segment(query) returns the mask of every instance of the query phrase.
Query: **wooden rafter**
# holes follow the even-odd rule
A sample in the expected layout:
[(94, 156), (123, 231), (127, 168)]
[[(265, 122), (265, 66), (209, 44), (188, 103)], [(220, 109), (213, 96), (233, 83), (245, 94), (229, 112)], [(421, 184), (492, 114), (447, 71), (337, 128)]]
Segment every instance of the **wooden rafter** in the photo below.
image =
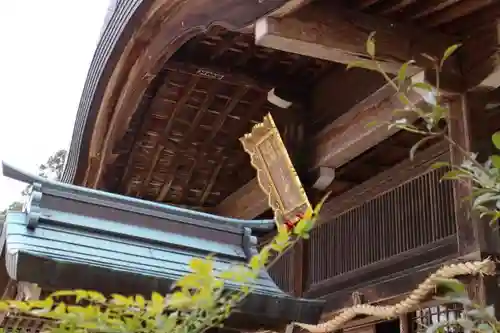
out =
[(466, 74), (467, 86), (471, 89), (477, 89), (492, 90), (500, 87), (500, 19), (497, 18), (485, 26), (473, 31), (465, 41), (463, 46), (460, 50), (460, 55), (463, 60), (462, 65)]
[(379, 2), (379, 0), (351, 0), (350, 2), (350, 6), (358, 10), (362, 10), (367, 8)]
[(227, 157), (226, 156), (222, 156), (221, 160), (217, 162), (210, 178), (202, 192), (202, 194), (199, 203), (200, 206), (203, 206), (205, 202), (210, 194), (220, 172), (227, 159)]
[(413, 4), (414, 3), (419, 0), (399, 0), (398, 3), (394, 4), (392, 3), (385, 8), (380, 11), (379, 13), (383, 15), (387, 15), (398, 12), (402, 10), (406, 7)]
[(217, 58), (221, 56), (227, 51), (238, 41), (243, 39), (244, 35), (238, 35), (234, 38), (230, 37), (226, 37), (222, 39), (222, 43), (218, 46), (216, 51), (214, 52), (210, 58), (212, 61)]
[[(202, 118), (205, 113), (209, 109), (210, 105), (215, 97), (216, 91), (218, 87), (219, 87), (215, 81), (208, 89), (206, 92), (205, 99), (197, 112), (195, 117), (188, 131), (181, 140), (176, 147), (174, 154), (179, 151), (182, 151), (190, 141), (191, 137), (194, 133), (202, 119)], [(160, 202), (164, 201), (165, 198), (169, 191), (175, 176), (175, 171), (178, 166), (179, 159), (175, 159), (173, 163), (169, 167), (167, 173), (167, 180), (163, 185), (158, 196), (157, 195), (156, 201)]]
[[(200, 78), (195, 76), (194, 76), (183, 90), (182, 94), (183, 94), (180, 98), (171, 114), (166, 127), (160, 137), (166, 137), (170, 132), (176, 115), (182, 108), (189, 98), (192, 90), (195, 88)], [(122, 184), (128, 187), (127, 188), (126, 195), (130, 195), (132, 187), (130, 183), (130, 179), (134, 171), (133, 170), (134, 153), (132, 153), (127, 164), (126, 170), (122, 179)], [(156, 165), (164, 146), (160, 144), (160, 145), (156, 147), (154, 155), (155, 158), (151, 161), (151, 166), (147, 173), (147, 177), (151, 177), (152, 171)], [(140, 135), (146, 131), (149, 125), (144, 124), (144, 128), (141, 128), (142, 132), (138, 134)]]
[(498, 1), (496, 0), (468, 0), (458, 6), (449, 6), (442, 10), (437, 12), (432, 15), (422, 19), (422, 23), (426, 25), (425, 26), (433, 28), (445, 23), (453, 21), (470, 13), (483, 8)]
[(421, 1), (416, 1), (413, 6), (409, 8), (408, 12), (407, 19), (414, 20), (418, 19), (423, 18), (436, 12), (443, 10), (457, 2), (456, 0), (431, 0), (423, 2)]
[[(377, 53), (385, 71), (393, 73), (397, 72), (403, 62), (414, 59), (420, 68), (431, 68), (432, 63), (421, 54), (433, 55), (440, 58), (446, 48), (453, 44), (455, 40), (451, 37), (435, 32), (429, 33), (408, 25), (393, 22), (337, 7), (333, 7), (327, 3), (320, 2), (308, 5), (289, 16), (279, 18), (267, 17), (257, 21), (255, 29), (256, 43), (262, 46), (345, 64), (366, 58), (365, 42), (369, 34), (374, 31), (377, 33)], [(458, 61), (454, 59), (449, 59), (447, 71), (454, 74), (459, 75)], [(409, 69), (416, 73), (419, 69), (415, 66)]]
[[(206, 138), (203, 143), (199, 148), (190, 171), (186, 180), (186, 185), (188, 185), (193, 172), (196, 166), (201, 159), (204, 158), (210, 148), (214, 138), (218, 134), (222, 127), (228, 115), (233, 111), (244, 96), (248, 91), (250, 87), (244, 86), (240, 86), (234, 96), (232, 97), (224, 111), (219, 114), (211, 131), (209, 137)], [(222, 162), (220, 165), (221, 169), (226, 159), (222, 158)], [(182, 201), (187, 193), (184, 193), (180, 201)], [(210, 187), (210, 190), (213, 186), (213, 183)]]

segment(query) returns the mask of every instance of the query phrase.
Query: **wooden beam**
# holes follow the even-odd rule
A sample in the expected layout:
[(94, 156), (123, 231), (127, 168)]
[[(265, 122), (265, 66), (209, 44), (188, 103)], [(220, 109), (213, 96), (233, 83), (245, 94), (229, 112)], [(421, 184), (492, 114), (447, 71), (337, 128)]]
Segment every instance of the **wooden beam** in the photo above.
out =
[(381, 74), (373, 71), (369, 71), (359, 68), (354, 68), (347, 71), (343, 68), (339, 68), (334, 70), (321, 79), (313, 88), (310, 105), (314, 116), (309, 118), (306, 123), (308, 133), (316, 133), (327, 125), (333, 122), (339, 115), (347, 112), (364, 99), (373, 94), (384, 85), (386, 81)]
[(461, 59), (463, 71), (465, 74), (466, 83), (469, 90), (493, 90), (500, 87), (500, 19), (496, 19), (491, 21), (488, 25), (482, 27), (474, 31), (465, 39), (463, 47), (459, 51), (459, 55)]
[[(432, 62), (421, 54), (425, 54), (440, 58), (448, 47), (456, 43), (455, 38), (435, 32), (430, 33), (420, 28), (398, 23), (333, 6), (327, 2), (315, 2), (304, 7), (292, 14), (281, 18), (265, 17), (256, 22), (255, 31), (256, 44), (284, 51), (346, 64), (366, 58), (365, 42), (371, 32), (376, 32), (376, 42), (377, 54), (387, 72), (396, 73), (404, 62), (414, 58), (420, 68), (432, 68)], [(446, 71), (459, 75), (459, 64), (455, 56), (447, 61)], [(415, 66), (410, 68), (409, 72), (416, 73), (419, 69)]]
[(214, 210), (216, 214), (218, 214), (230, 217), (246, 219), (252, 219), (258, 216), (270, 208), (267, 197), (261, 189), (256, 178), (255, 178), (233, 193), (221, 202)]
[[(395, 128), (389, 129), (386, 122), (391, 121), (395, 117), (394, 110), (404, 107), (390, 84), (387, 84), (355, 106), (336, 120), (329, 126), (319, 133), (314, 139), (316, 149), (311, 168), (325, 167), (336, 168), (345, 164), (354, 158), (396, 133), (399, 129)], [(423, 95), (413, 91), (408, 97), (412, 103), (418, 104), (424, 101)], [(423, 81), (423, 72), (411, 78), (414, 81)], [(410, 113), (406, 117), (408, 122), (412, 122), (416, 118), (414, 114)]]

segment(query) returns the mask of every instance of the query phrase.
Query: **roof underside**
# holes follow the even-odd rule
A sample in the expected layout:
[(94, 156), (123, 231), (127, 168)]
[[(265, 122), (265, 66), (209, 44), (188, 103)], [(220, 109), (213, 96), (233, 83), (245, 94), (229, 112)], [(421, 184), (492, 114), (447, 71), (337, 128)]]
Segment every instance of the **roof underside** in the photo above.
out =
[(160, 75), (156, 77), (130, 125), (129, 130), (113, 151), (119, 156), (107, 172), (105, 188), (116, 192), (162, 202), (167, 202), (195, 207), (211, 207), (254, 177), (255, 173), (239, 141), (240, 137), (249, 131), (254, 124), (261, 122), (265, 114), (271, 112), (281, 129), (294, 115), (304, 113), (303, 106), (298, 103), (290, 109), (281, 109), (267, 102), (268, 91), (277, 86), (296, 89), (295, 96), (306, 96), (311, 84), (336, 65), (327, 62), (254, 46), (252, 35), (231, 32), (216, 26), (207, 33), (188, 42), (168, 61)]
[[(343, 65), (257, 46), (251, 33), (232, 32), (220, 27), (212, 27), (209, 31), (194, 38), (179, 49), (166, 63), (160, 73), (153, 79), (130, 123), (126, 134), (113, 145), (114, 162), (107, 166), (100, 188), (110, 191), (149, 200), (208, 210), (218, 205), (229, 195), (255, 177), (255, 173), (238, 139), (269, 112), (273, 115), (297, 168), (307, 170), (307, 157), (303, 153), (309, 135), (318, 132), (380, 86), (382, 82), (361, 74), (356, 76), (361, 94), (356, 91), (343, 91), (332, 86), (332, 99), (335, 103), (321, 112), (312, 109), (310, 102), (315, 88), (325, 77), (340, 77), (336, 84), (340, 88), (345, 78)], [(337, 0), (341, 5), (366, 13), (399, 21), (413, 21), (416, 25), (458, 35), (465, 34), (472, 25), (476, 27), (499, 15), (500, 9), (498, 2), (485, 0)], [(339, 169), (332, 188), (338, 194), (373, 176), (407, 157), (408, 150), (420, 137), (408, 133), (399, 133)], [(267, 102), (267, 93), (272, 88), (277, 88), (281, 94), (294, 101), (290, 109), (281, 109)]]

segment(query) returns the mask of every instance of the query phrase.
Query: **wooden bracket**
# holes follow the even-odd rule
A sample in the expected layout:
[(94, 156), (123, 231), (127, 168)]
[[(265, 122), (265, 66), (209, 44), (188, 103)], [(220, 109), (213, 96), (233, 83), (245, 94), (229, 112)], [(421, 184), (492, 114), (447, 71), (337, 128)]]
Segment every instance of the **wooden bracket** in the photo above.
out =
[(318, 174), (316, 179), (313, 185), (313, 188), (322, 191), (326, 190), (331, 183), (332, 183), (335, 178), (335, 170), (334, 168), (324, 167), (320, 167), (318, 170)]

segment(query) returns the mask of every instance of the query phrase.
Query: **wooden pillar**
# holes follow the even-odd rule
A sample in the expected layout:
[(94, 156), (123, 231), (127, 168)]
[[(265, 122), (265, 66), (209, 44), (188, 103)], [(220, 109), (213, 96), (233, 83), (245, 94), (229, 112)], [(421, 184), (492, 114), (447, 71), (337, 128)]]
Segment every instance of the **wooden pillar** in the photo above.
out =
[(496, 318), (500, 318), (500, 290), (496, 276), (475, 276), (470, 278), (468, 288), (469, 293), (469, 297), (477, 304), (484, 306), (489, 306), (493, 305), (495, 309), (495, 314)]
[[(471, 195), (472, 186), (471, 182), (462, 182), (454, 181), (455, 211), (456, 215), (458, 248), (460, 256), (471, 259), (481, 259), (491, 256), (495, 259), (499, 257), (500, 251), (500, 236), (499, 231), (489, 226), (489, 219), (481, 219), (477, 213), (472, 210), (471, 200), (464, 199)], [(454, 141), (468, 152), (478, 153), (477, 160), (481, 163), (488, 159), (492, 152), (491, 134), (487, 129), (485, 107), (488, 101), (486, 92), (470, 92), (460, 96), (450, 104), (449, 135)], [(477, 276), (469, 278), (469, 297), (477, 303), (485, 306), (494, 304), (497, 319), (500, 315), (500, 291), (496, 276)], [(451, 162), (456, 165), (461, 163), (464, 159), (463, 153), (451, 146)]]
[(399, 316), (400, 333), (412, 333), (410, 317), (410, 314), (406, 314)]
[[(482, 162), (488, 158), (491, 153), (491, 134), (486, 131), (485, 109), (486, 99), (484, 93), (475, 92), (460, 95), (453, 99), (449, 106), (449, 137), (467, 153), (478, 153), (478, 161)], [(472, 202), (466, 199), (472, 194), (472, 183), (453, 181), (455, 213), (456, 214), (458, 249), (460, 255), (473, 259), (480, 259), (486, 256), (500, 254), (498, 232), (491, 228), (486, 220), (481, 220), (476, 212), (472, 211)], [(466, 158), (463, 152), (455, 146), (450, 145), (451, 161), (452, 165), (460, 165)]]

